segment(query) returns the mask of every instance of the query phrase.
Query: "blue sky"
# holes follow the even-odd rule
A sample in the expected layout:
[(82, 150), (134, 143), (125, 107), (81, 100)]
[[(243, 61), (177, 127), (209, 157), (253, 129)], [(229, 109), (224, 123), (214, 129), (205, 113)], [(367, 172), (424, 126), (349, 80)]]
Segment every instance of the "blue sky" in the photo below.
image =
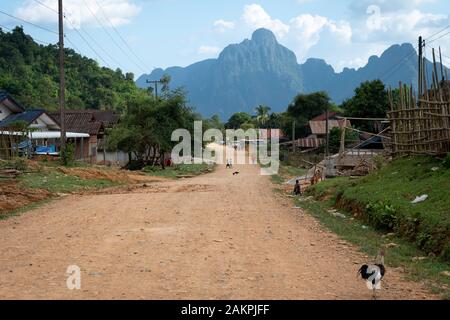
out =
[[(185, 66), (200, 60), (216, 57), (227, 44), (240, 42), (250, 37), (252, 32), (259, 27), (266, 27), (274, 32), (281, 43), (295, 52), (300, 63), (310, 57), (323, 58), (338, 71), (345, 67), (362, 67), (371, 55), (379, 55), (389, 46), (396, 43), (411, 42), (416, 43), (419, 34), (428, 37), (450, 25), (450, 1), (444, 0), (247, 0), (64, 0), (67, 20), (66, 27), (67, 46), (74, 47), (83, 54), (97, 60), (102, 65), (133, 72), (137, 76), (156, 67)], [(53, 10), (57, 9), (57, 0), (0, 0), (0, 10), (52, 30), (57, 30), (57, 15)], [(0, 26), (11, 28), (22, 23), (26, 32), (40, 40), (52, 43), (57, 42), (57, 35), (16, 20), (0, 13)], [(444, 51), (446, 63), (450, 65), (450, 34), (432, 43), (435, 47), (441, 45)], [(80, 33), (89, 44), (82, 40)], [(450, 28), (440, 34), (450, 32)]]

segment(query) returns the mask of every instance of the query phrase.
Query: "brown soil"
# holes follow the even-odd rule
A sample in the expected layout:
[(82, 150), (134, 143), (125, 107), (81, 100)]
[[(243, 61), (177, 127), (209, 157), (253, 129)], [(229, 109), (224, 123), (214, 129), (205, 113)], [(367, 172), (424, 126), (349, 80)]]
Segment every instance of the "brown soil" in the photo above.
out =
[[(71, 195), (23, 215), (0, 222), (0, 298), (7, 299), (201, 299), (370, 299), (372, 293), (356, 275), (359, 265), (374, 260), (362, 254), (354, 247), (323, 228), (309, 215), (294, 207), (292, 201), (274, 193), (270, 178), (259, 174), (259, 168), (255, 166), (236, 167), (241, 175), (235, 176), (221, 165), (214, 173), (190, 179), (161, 182), (117, 193)], [(402, 271), (389, 267), (389, 255), (387, 251), (387, 273), (380, 294), (380, 299), (436, 299), (421, 284), (405, 280)], [(68, 290), (66, 286), (66, 270), (69, 265), (78, 265), (81, 269), (81, 290)]]
[[(44, 171), (57, 170), (65, 174), (74, 175), (86, 179), (103, 179), (126, 184), (126, 188), (122, 186), (100, 190), (94, 190), (73, 192), (79, 194), (107, 194), (121, 192), (125, 190), (131, 191), (140, 189), (143, 182), (146, 187), (145, 183), (160, 182), (168, 179), (161, 177), (153, 177), (138, 172), (122, 171), (117, 169), (83, 168), (47, 167), (34, 161), (28, 161), (28, 170), (35, 171)], [(8, 213), (12, 211), (42, 200), (48, 199), (58, 195), (43, 189), (27, 189), (20, 186), (19, 180), (14, 179), (0, 180), (0, 215)]]
[(0, 215), (11, 211), (31, 204), (35, 202), (43, 200), (50, 197), (51, 193), (45, 190), (35, 189), (30, 190), (26, 190), (20, 187), (18, 181), (14, 180), (8, 180), (0, 182)]
[(153, 181), (158, 180), (160, 181), (164, 179), (153, 178), (149, 178), (149, 176), (142, 173), (136, 172), (125, 171), (116, 169), (110, 169), (106, 170), (102, 168), (103, 169), (91, 168), (72, 168), (58, 167), (58, 170), (65, 174), (78, 176), (78, 177), (86, 179), (103, 179), (123, 183), (133, 183), (138, 182)]

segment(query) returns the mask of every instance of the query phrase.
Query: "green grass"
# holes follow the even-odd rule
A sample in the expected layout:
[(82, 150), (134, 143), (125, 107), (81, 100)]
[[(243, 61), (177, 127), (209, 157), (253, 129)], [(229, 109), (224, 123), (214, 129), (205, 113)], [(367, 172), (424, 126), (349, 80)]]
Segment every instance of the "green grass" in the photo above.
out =
[[(353, 209), (363, 212), (361, 217), (367, 223), (383, 231), (393, 231), (413, 242), (427, 253), (435, 254), (448, 262), (450, 261), (450, 170), (442, 166), (442, 161), (429, 157), (413, 157), (398, 159), (377, 172), (356, 180), (345, 179), (336, 181), (331, 180), (316, 187), (312, 192), (316, 197), (328, 189), (336, 199), (337, 205), (345, 209)], [(430, 197), (422, 203), (412, 204), (411, 200), (426, 193)]]
[(328, 211), (333, 206), (333, 200), (321, 201), (302, 201), (296, 200), (295, 204), (304, 209), (321, 223), (326, 228), (340, 236), (340, 238), (358, 246), (359, 249), (370, 256), (375, 257), (384, 244), (395, 243), (399, 245), (398, 247), (386, 249), (386, 263), (389, 268), (393, 268), (402, 267), (407, 274), (407, 278), (416, 281), (424, 281), (429, 289), (434, 293), (441, 295), (445, 299), (450, 299), (450, 278), (441, 272), (450, 270), (450, 264), (440, 261), (435, 258), (427, 258), (424, 260), (413, 261), (413, 258), (420, 257), (426, 257), (425, 253), (419, 249), (413, 244), (398, 237), (381, 237), (384, 235), (372, 227), (365, 224), (357, 219), (351, 220), (349, 213), (346, 219), (332, 216)]
[(280, 163), (279, 173), (276, 175), (272, 175), (271, 177), (273, 182), (277, 184), (281, 184), (285, 182), (286, 182), (287, 179), (291, 179), (302, 176), (306, 174), (308, 170), (303, 168), (288, 166), (284, 165)]
[(213, 167), (206, 164), (182, 164), (180, 165), (175, 165), (171, 167), (166, 167), (164, 171), (159, 167), (147, 167), (143, 170), (148, 174), (154, 176), (171, 178), (176, 179), (182, 177), (196, 176), (202, 174), (211, 172), (213, 169)]
[[(446, 231), (445, 222), (448, 218), (450, 205), (449, 201), (450, 195), (450, 170), (445, 168), (440, 160), (424, 157), (417, 158), (404, 158), (395, 161), (379, 171), (365, 177), (355, 179), (344, 177), (326, 180), (308, 190), (307, 195), (314, 198), (308, 201), (295, 200), (295, 205), (303, 208), (329, 230), (335, 233), (345, 240), (358, 246), (361, 251), (371, 256), (375, 256), (383, 246), (389, 243), (396, 243), (397, 247), (387, 249), (386, 263), (392, 268), (403, 267), (409, 279), (417, 281), (424, 281), (432, 292), (439, 294), (446, 299), (450, 299), (450, 277), (442, 273), (450, 270), (450, 263), (444, 259), (431, 255), (414, 241), (399, 230), (392, 228), (396, 233), (392, 236), (387, 237), (390, 228), (382, 228), (367, 216), (381, 214), (376, 211), (377, 207), (369, 204), (380, 203), (378, 211), (387, 211), (404, 219), (421, 216), (422, 220), (412, 220), (416, 223), (424, 220), (439, 221), (440, 225), (429, 239), (433, 239), (438, 234)], [(425, 193), (431, 196), (427, 201), (417, 205), (412, 205), (410, 200)], [(346, 215), (346, 219), (332, 216), (327, 210), (341, 204), (340, 212)], [(275, 183), (281, 184), (290, 176), (285, 174), (288, 170), (283, 169), (278, 176), (272, 177)], [(358, 219), (351, 217), (355, 210), (350, 213), (343, 209), (355, 209), (364, 215)], [(425, 257), (425, 260), (417, 260), (416, 257)], [(424, 224), (436, 226), (429, 222)]]
[(27, 173), (20, 176), (20, 183), (24, 188), (43, 189), (53, 193), (68, 193), (76, 191), (85, 190), (104, 188), (118, 185), (118, 183), (103, 179), (85, 179), (72, 175), (67, 175), (63, 173), (55, 171), (46, 171), (48, 172), (31, 173)]
[(0, 215), (0, 221), (5, 220), (9, 218), (19, 216), (27, 212), (37, 208), (47, 203), (51, 202), (54, 198), (49, 198), (47, 199), (35, 202), (23, 207), (19, 208), (7, 213), (1, 214)]

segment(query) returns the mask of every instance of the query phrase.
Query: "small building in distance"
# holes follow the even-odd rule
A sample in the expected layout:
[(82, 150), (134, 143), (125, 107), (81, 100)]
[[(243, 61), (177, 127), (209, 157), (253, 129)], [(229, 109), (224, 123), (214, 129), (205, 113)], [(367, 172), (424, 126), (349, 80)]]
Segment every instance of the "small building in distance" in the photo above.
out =
[[(111, 110), (76, 109), (72, 110), (65, 110), (65, 131), (78, 132), (89, 134), (89, 138), (83, 139), (80, 144), (76, 144), (75, 153), (79, 157), (92, 163), (103, 162), (117, 162), (121, 163), (124, 155), (115, 153), (106, 152), (104, 147), (106, 136), (106, 129), (111, 128), (118, 123), (120, 116)], [(51, 114), (60, 123), (60, 114), (58, 113)]]
[(38, 132), (49, 131), (55, 131), (60, 129), (59, 125), (52, 117), (48, 115), (46, 111), (41, 109), (35, 109), (33, 110), (27, 110), (21, 113), (10, 114), (8, 117), (0, 121), (0, 128), (5, 129), (12, 127), (19, 122), (27, 125), (28, 129), (33, 132), (40, 131)]
[(23, 106), (4, 90), (0, 90), (0, 122), (7, 118), (11, 115), (21, 113), (25, 111), (25, 109)]
[[(26, 108), (17, 101), (9, 94), (6, 91), (0, 90), (0, 158), (4, 158), (8, 159), (17, 156), (26, 156), (30, 157), (39, 156), (59, 156), (60, 136), (61, 136), (59, 122), (43, 109), (36, 109)], [(67, 136), (74, 140), (83, 139), (86, 135), (75, 132), (67, 132)]]
[[(327, 130), (326, 132), (327, 122), (327, 114), (325, 113), (314, 118), (309, 121), (309, 129), (311, 133), (307, 138), (298, 139), (295, 143), (296, 147), (303, 149), (316, 149), (320, 147), (325, 144), (326, 140)], [(337, 112), (328, 112), (328, 126), (330, 131), (334, 128), (350, 127), (352, 123), (348, 120), (340, 119), (337, 116)]]

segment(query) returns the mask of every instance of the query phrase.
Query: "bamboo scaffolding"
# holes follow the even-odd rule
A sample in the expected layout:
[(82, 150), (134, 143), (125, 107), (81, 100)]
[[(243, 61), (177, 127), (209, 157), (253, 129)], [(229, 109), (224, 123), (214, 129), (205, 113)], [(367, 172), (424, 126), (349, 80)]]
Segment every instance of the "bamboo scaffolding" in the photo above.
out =
[(439, 59), (441, 62), (440, 68), (438, 68), (435, 51), (433, 48), (433, 57), (432, 76), (429, 84), (427, 80), (426, 59), (419, 59), (419, 95), (415, 93), (412, 87), (399, 82), (399, 97), (398, 101), (394, 101), (394, 96), (391, 88), (388, 92), (388, 97), (390, 105), (390, 110), (387, 114), (392, 129), (390, 133), (393, 137), (390, 141), (391, 149), (394, 156), (401, 156), (411, 154), (421, 154), (438, 155), (450, 152), (450, 85), (448, 82), (447, 70), (444, 71), (442, 64), (442, 54), (439, 49)]

